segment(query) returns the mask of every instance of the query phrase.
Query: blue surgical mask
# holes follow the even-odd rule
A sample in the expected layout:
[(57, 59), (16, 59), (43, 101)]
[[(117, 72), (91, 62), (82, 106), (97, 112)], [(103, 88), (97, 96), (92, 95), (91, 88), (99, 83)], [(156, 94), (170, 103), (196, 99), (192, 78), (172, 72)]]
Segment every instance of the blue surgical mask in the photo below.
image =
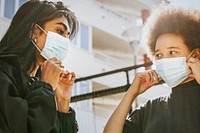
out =
[(158, 75), (159, 76), (160, 76), (167, 85), (172, 88), (178, 85), (182, 82), (187, 78), (188, 78), (189, 72), (187, 68), (186, 61), (186, 57), (177, 57), (175, 58), (165, 58), (153, 61), (156, 67), (156, 69), (155, 70)]
[(62, 36), (56, 33), (50, 31), (49, 30), (47, 34), (46, 31), (43, 30), (40, 26), (36, 24), (43, 32), (47, 35), (45, 45), (43, 49), (41, 51), (40, 48), (34, 43), (33, 43), (40, 52), (40, 53), (44, 58), (48, 60), (49, 59), (55, 57), (59, 60), (63, 61), (66, 57), (68, 52), (68, 45), (70, 45), (70, 41), (69, 39)]

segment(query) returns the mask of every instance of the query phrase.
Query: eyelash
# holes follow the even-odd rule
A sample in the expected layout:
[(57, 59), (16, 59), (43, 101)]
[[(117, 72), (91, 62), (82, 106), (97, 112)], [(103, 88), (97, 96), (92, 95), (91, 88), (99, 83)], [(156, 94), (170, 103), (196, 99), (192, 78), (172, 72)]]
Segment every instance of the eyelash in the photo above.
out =
[(176, 54), (178, 52), (174, 51), (170, 51), (170, 54)]
[(161, 58), (162, 55), (160, 54), (155, 54), (155, 58)]
[[(160, 58), (162, 57), (162, 54), (158, 54), (160, 53), (156, 54), (155, 53), (155, 58), (159, 59)], [(176, 51), (169, 51), (170, 55), (173, 55), (177, 53)]]
[(69, 32), (67, 33), (68, 37), (71, 33)]
[(64, 33), (64, 31), (62, 30), (57, 30), (57, 32), (61, 35), (65, 34)]
[[(63, 36), (64, 36), (65, 31), (63, 30), (58, 29), (57, 32), (59, 34)], [(70, 35), (70, 32), (67, 32), (67, 37), (71, 36)]]

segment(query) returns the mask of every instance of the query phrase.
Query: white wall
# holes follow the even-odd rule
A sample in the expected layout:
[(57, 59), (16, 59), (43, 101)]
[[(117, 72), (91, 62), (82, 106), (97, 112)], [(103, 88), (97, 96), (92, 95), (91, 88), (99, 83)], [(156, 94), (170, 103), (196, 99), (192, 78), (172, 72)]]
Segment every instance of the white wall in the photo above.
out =
[[(77, 46), (70, 45), (69, 50), (68, 56), (67, 57), (64, 61), (65, 68), (71, 71), (73, 71), (77, 73), (77, 78), (80, 77), (91, 76), (89, 75), (98, 74), (107, 71), (114, 70), (121, 67), (123, 65), (125, 64), (120, 64), (120, 62), (121, 61), (117, 62), (116, 59), (112, 59), (111, 57), (107, 58), (106, 57), (101, 60), (95, 57), (95, 55), (93, 54), (78, 48), (75, 47)], [(110, 86), (115, 86), (122, 85), (126, 84), (126, 80), (125, 73), (117, 73), (119, 74), (108, 75), (110, 76), (105, 76), (101, 78), (93, 79), (94, 81), (99, 82), (100, 82), (105, 85)], [(107, 60), (109, 61), (106, 61)], [(120, 77), (122, 78), (119, 78)]]
[(97, 27), (100, 29), (122, 39), (126, 40), (126, 38), (122, 37), (121, 34), (124, 30), (130, 26), (130, 24), (134, 24), (135, 22), (133, 21), (131, 22), (111, 12), (110, 11), (103, 8), (99, 5), (93, 0), (68, 0), (66, 3), (70, 5), (70, 7), (75, 13), (81, 21), (86, 22), (95, 27)]
[(0, 40), (6, 32), (10, 23), (10, 21), (4, 18), (1, 18), (0, 16)]
[(198, 0), (170, 0), (170, 4), (176, 6), (180, 6), (184, 7), (193, 8), (200, 9), (200, 1)]
[(73, 108), (76, 110), (76, 117), (78, 121), (79, 127), (79, 133), (96, 133), (96, 132), (95, 129), (96, 131), (95, 124), (96, 126), (95, 121), (94, 119), (95, 119), (94, 113), (91, 111), (86, 110), (76, 107)]

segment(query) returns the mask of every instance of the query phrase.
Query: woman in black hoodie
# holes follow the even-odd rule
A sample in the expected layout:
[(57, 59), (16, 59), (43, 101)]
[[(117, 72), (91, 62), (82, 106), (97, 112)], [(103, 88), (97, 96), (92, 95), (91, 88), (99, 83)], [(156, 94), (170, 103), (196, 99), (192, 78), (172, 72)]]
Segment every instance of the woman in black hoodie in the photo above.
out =
[(74, 133), (78, 131), (78, 126), (75, 117), (75, 111), (69, 106), (71, 95), (72, 86), (73, 86), (75, 78), (75, 73), (66, 71), (63, 66), (61, 60), (63, 60), (66, 55), (68, 42), (70, 43), (69, 39), (72, 39), (78, 31), (78, 23), (74, 13), (64, 6), (62, 2), (52, 2), (35, 0), (31, 0), (22, 5), (15, 15), (8, 30), (0, 42), (0, 132), (3, 133)]

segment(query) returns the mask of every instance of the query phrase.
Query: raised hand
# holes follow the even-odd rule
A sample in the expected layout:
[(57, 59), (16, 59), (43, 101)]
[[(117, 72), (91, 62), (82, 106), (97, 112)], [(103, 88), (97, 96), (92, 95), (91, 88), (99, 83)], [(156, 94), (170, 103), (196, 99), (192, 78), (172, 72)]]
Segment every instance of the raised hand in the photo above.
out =
[(134, 89), (133, 90), (136, 95), (138, 95), (144, 92), (149, 88), (154, 85), (158, 83), (160, 79), (158, 77), (155, 71), (153, 70), (151, 71), (139, 73), (137, 73), (130, 87), (130, 89)]
[(58, 84), (59, 78), (61, 74), (64, 71), (59, 67), (62, 65), (58, 65), (62, 63), (61, 62), (55, 58), (52, 58), (52, 59), (44, 61), (43, 65), (41, 67), (41, 78), (40, 80), (50, 84), (52, 87), (54, 92), (56, 89)]
[(200, 60), (197, 58), (190, 57), (188, 60), (187, 64), (190, 71), (190, 73), (189, 77), (191, 77), (195, 78), (198, 83), (200, 84)]
[(57, 103), (58, 111), (63, 112), (68, 112), (69, 110), (69, 105), (71, 97), (72, 90), (74, 82), (76, 76), (74, 72), (70, 72), (66, 71), (65, 72), (61, 74), (59, 79), (57, 87), (55, 91), (55, 94)]

